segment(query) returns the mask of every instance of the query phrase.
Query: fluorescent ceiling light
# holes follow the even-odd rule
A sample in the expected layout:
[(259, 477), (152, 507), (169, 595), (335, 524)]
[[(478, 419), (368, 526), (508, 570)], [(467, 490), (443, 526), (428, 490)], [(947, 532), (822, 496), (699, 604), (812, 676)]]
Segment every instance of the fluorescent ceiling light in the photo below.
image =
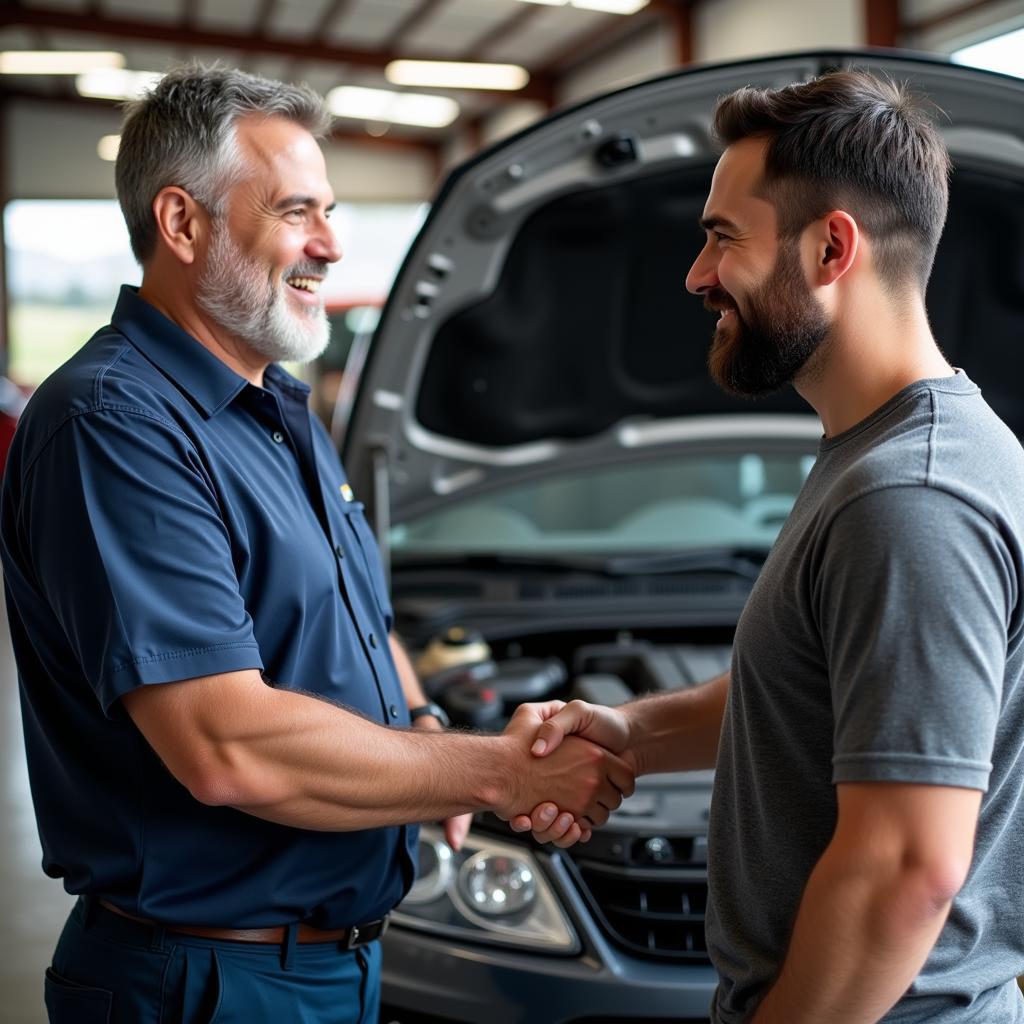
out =
[(0, 74), (27, 75), (62, 75), (80, 74), (98, 69), (111, 68), (124, 68), (125, 58), (121, 53), (109, 51), (2, 51), (0, 55)]
[(529, 80), (529, 73), (519, 65), (486, 63), (412, 60), (394, 60), (386, 66), (385, 77), (395, 85), (502, 90), (514, 91), (523, 88)]
[(134, 71), (113, 68), (93, 71), (79, 75), (76, 79), (76, 88), (80, 95), (87, 97), (120, 100), (138, 99), (162, 78), (162, 73), (158, 72)]
[(522, 0), (522, 2), (552, 6), (563, 6), (568, 4), (576, 8), (625, 15), (633, 14), (647, 6), (650, 0)]
[(328, 108), (337, 116), (426, 127), (444, 127), (453, 122), (461, 110), (456, 101), (447, 97), (427, 94), (403, 93), (379, 89), (350, 86), (338, 86), (327, 94)]
[(116, 160), (119, 148), (120, 140), (120, 135), (115, 134), (102, 136), (99, 141), (97, 147), (97, 152), (101, 160), (112, 162)]
[(623, 15), (629, 15), (634, 14), (648, 5), (649, 0), (570, 0), (572, 6), (583, 9)]
[(952, 54), (952, 60), (957, 63), (1024, 78), (1024, 27), (961, 49)]

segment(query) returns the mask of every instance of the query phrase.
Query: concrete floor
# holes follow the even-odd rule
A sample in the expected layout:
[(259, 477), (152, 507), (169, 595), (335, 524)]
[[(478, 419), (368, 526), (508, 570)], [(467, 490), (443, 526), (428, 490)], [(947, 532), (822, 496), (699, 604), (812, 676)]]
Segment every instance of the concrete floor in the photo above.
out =
[(0, 597), (0, 908), (0, 1023), (5, 1024), (45, 1024), (46, 1016), (43, 1004), (43, 972), (49, 964), (54, 944), (73, 901), (64, 891), (60, 882), (46, 877), (41, 870), (41, 852), (31, 800), (25, 762), (16, 674), (3, 601)]

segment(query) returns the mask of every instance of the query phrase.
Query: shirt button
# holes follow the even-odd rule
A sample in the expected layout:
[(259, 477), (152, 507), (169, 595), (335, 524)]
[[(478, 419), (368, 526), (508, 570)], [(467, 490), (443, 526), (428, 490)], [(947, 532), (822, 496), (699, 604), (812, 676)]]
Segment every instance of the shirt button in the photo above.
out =
[(284, 434), (280, 431), (273, 431), (272, 438), (275, 443), (279, 444), (283, 443), (284, 439)]
[(342, 547), (339, 543), (334, 549), (336, 555), (339, 559), (343, 559), (345, 555)]
[(368, 642), (372, 648), (376, 649), (378, 645), (376, 637), (374, 633), (370, 633), (368, 636)]
[(389, 710), (392, 718), (398, 718), (398, 709), (395, 704), (391, 704)]

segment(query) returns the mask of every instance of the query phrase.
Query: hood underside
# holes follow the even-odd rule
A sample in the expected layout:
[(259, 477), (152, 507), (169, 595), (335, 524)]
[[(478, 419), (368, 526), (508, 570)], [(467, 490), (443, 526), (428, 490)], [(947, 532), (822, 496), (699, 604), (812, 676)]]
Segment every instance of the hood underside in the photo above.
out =
[(717, 155), (710, 137), (710, 115), (717, 97), (744, 85), (777, 87), (838, 66), (860, 66), (907, 81), (945, 112), (940, 125), (954, 160), (949, 218), (928, 291), (928, 310), (937, 339), (951, 362), (966, 369), (998, 412), (1019, 435), (1024, 433), (1024, 408), (1016, 381), (1024, 328), (1024, 82), (931, 60), (881, 53), (823, 53), (775, 58), (681, 72), (624, 89), (558, 114), (453, 170), (405, 261), (369, 349), (345, 443), (347, 470), (371, 506), (387, 503), (395, 520), (445, 501), (558, 471), (628, 457), (638, 435), (661, 447), (687, 442), (691, 423), (753, 414), (751, 424), (771, 415), (811, 412), (791, 389), (752, 404), (726, 396), (708, 381), (705, 360), (715, 319), (684, 288), (685, 274), (704, 241), (698, 226)]

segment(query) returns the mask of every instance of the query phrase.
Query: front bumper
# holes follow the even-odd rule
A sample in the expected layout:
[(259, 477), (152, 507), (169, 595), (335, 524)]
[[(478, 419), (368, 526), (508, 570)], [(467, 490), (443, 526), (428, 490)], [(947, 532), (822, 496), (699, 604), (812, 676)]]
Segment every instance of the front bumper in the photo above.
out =
[(444, 1021), (487, 1024), (610, 1024), (614, 1022), (706, 1024), (717, 977), (712, 967), (640, 960), (620, 950), (606, 940), (558, 859), (540, 855), (547, 878), (552, 882), (579, 935), (583, 950), (576, 956), (543, 955), (496, 946), (459, 941), (393, 924), (383, 943), (383, 1024), (439, 1024)]

